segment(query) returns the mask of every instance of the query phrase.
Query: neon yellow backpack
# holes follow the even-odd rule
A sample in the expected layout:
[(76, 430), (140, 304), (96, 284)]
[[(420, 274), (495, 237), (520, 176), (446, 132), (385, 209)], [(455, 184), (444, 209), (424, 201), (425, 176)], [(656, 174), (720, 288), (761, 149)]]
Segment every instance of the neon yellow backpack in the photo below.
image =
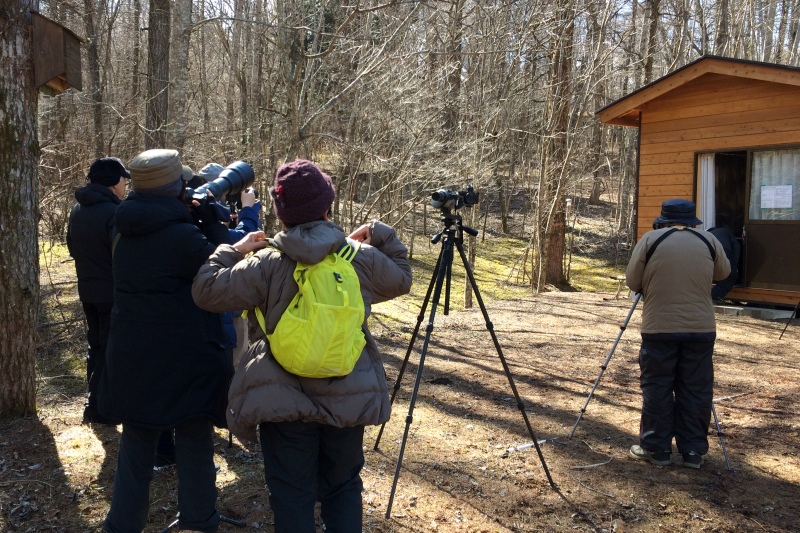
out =
[[(358, 250), (359, 243), (355, 246), (347, 242), (336, 252), (329, 254), (320, 262), (314, 265), (297, 263), (293, 275), (299, 290), (282, 315), (273, 333), (267, 336), (273, 356), (288, 372), (303, 377), (322, 378), (344, 376), (352, 371), (366, 343), (362, 328), (365, 310), (358, 277), (351, 263)], [(266, 335), (264, 316), (260, 308), (256, 307), (256, 318)]]

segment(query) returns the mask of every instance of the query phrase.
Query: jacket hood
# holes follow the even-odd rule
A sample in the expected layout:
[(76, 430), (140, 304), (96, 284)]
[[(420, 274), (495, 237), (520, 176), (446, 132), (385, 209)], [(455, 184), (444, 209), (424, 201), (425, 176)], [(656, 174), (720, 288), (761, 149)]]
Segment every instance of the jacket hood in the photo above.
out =
[(116, 204), (120, 204), (122, 200), (113, 193), (108, 187), (94, 183), (90, 183), (83, 187), (76, 189), (74, 195), (78, 203), (83, 206), (87, 206), (110, 201)]
[(124, 236), (138, 236), (145, 235), (174, 224), (183, 223), (193, 224), (193, 220), (189, 209), (181, 200), (176, 197), (150, 196), (131, 193), (118, 207), (115, 218), (116, 230)]
[(296, 226), (284, 232), (280, 232), (271, 239), (273, 245), (292, 259), (298, 262), (310, 265), (319, 263), (329, 254), (337, 250), (345, 238), (344, 230), (334, 223), (329, 221), (315, 221)]

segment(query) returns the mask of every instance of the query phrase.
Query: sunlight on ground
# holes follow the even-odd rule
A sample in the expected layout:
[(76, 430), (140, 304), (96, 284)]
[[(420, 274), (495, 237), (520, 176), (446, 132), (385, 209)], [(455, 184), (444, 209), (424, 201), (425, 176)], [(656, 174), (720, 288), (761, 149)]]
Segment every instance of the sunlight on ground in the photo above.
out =
[[(78, 425), (65, 428), (62, 432), (54, 435), (59, 457), (59, 461), (64, 467), (65, 475), (73, 477), (97, 479), (100, 475), (101, 466), (105, 459), (106, 452), (101, 441), (94, 432), (86, 430), (86, 426)], [(119, 434), (121, 426), (116, 430)]]

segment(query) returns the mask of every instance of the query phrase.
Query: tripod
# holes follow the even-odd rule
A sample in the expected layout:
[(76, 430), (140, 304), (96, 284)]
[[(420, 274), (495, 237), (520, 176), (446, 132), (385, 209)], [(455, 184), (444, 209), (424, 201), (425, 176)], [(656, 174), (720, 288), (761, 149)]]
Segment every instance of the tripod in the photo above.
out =
[[(458, 250), (472, 289), (481, 309), (484, 319), (514, 396), (551, 487), (556, 486), (550, 474), (526, 412), (524, 404), (518, 392), (498, 340), (463, 248), (463, 231), (475, 237), (479, 232), (462, 224), (462, 216), (443, 208), (443, 228), (430, 241), (435, 244), (441, 241), (442, 247), (405, 356), (394, 385), (390, 403), (393, 404), (400, 387), (400, 384), (429, 302), (431, 307), (410, 402), (385, 518), (389, 519), (395, 494), (414, 409), (424, 367), (425, 360), (443, 287), (445, 285), (444, 314), (448, 316), (452, 266), (454, 254), (454, 248)], [(377, 450), (385, 426), (384, 422), (379, 431), (374, 448)]]
[[(622, 324), (615, 340), (604, 362), (601, 366), (601, 370), (589, 394), (569, 435), (568, 440), (572, 438), (587, 408), (612, 357), (622, 335), (626, 329), (632, 315), (642, 296), (641, 293), (636, 293), (634, 299), (626, 317)], [(722, 451), (729, 471), (733, 471), (728, 455), (718, 417), (712, 400), (711, 408), (716, 427), (717, 435), (720, 441)]]
[(591, 400), (608, 365), (620, 340), (620, 339), (626, 328), (633, 313), (641, 298), (641, 293), (636, 293), (630, 309), (624, 321), (620, 326), (620, 330), (603, 364), (600, 366), (601, 370), (591, 390), (569, 435), (568, 439), (572, 438), (585, 412), (588, 405)]

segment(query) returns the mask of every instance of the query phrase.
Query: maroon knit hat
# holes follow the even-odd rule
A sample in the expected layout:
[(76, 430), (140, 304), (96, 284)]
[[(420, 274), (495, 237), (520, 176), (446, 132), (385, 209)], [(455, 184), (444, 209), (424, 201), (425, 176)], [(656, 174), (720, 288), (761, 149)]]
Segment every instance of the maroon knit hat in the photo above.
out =
[(296, 160), (293, 162), (284, 164), (277, 170), (274, 185), (269, 191), (273, 201), (274, 209), (279, 219), (289, 226), (294, 226), (308, 222), (319, 220), (329, 211), (335, 195), (333, 185), (329, 176), (324, 173), (312, 162), (305, 160)]

